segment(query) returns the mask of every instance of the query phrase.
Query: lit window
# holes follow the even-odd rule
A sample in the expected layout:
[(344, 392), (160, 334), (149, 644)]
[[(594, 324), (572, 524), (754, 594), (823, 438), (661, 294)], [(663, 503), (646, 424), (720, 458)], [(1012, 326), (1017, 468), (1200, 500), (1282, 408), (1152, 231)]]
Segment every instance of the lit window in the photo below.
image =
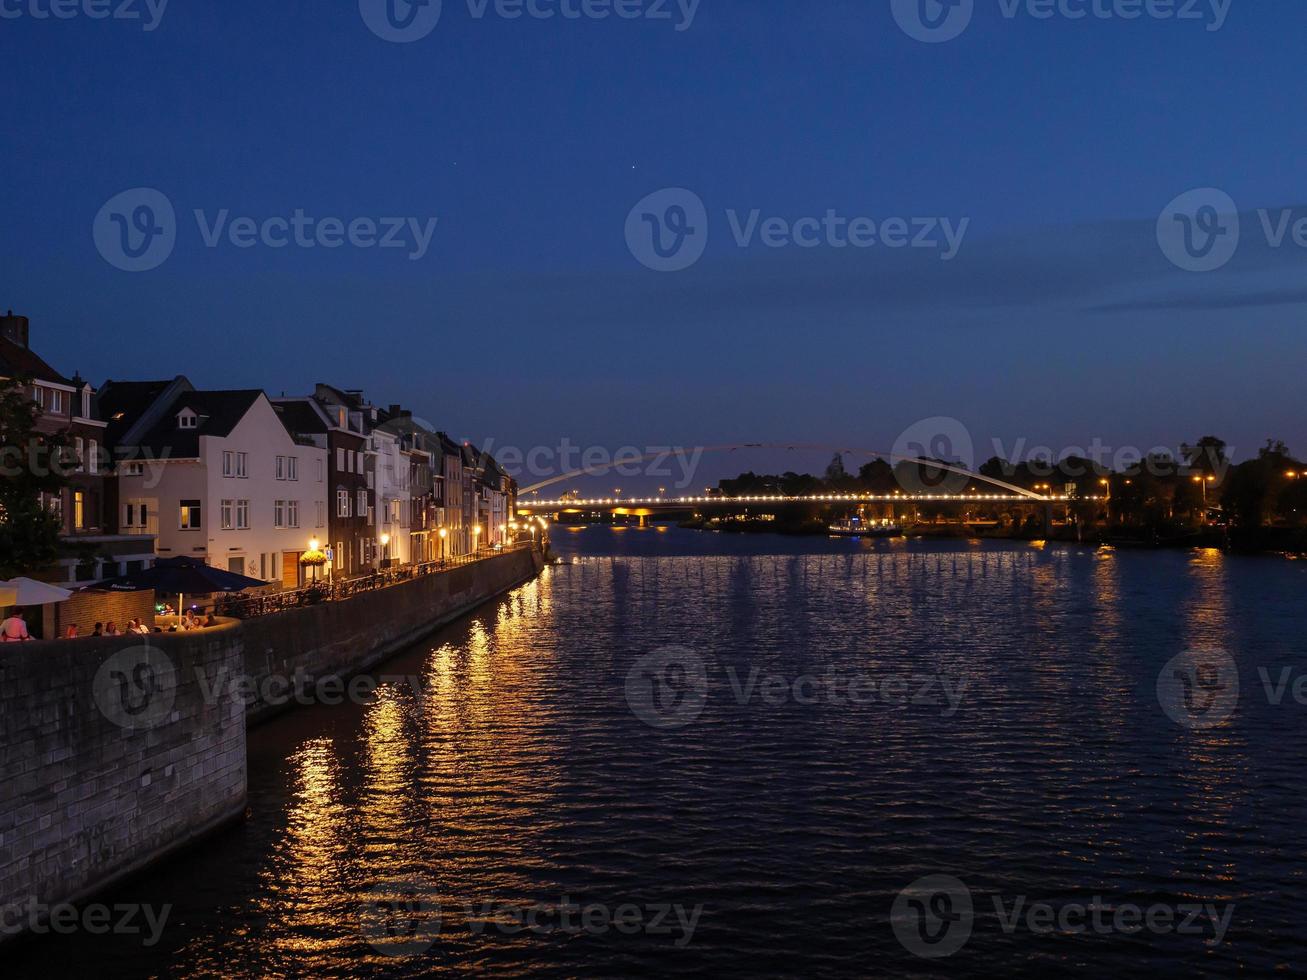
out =
[(184, 530), (198, 530), (202, 528), (202, 515), (201, 502), (197, 500), (180, 500), (179, 529)]
[(75, 491), (73, 495), (73, 525), (76, 530), (82, 530), (85, 526), (85, 499), (83, 491)]

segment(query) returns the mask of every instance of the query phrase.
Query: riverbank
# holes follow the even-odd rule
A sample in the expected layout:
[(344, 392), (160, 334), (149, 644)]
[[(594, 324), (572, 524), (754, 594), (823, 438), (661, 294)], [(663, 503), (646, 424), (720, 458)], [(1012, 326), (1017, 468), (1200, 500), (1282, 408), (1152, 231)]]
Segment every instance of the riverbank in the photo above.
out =
[[(1070, 544), (1139, 549), (1175, 549), (1216, 548), (1242, 554), (1266, 554), (1307, 555), (1307, 529), (1269, 527), (1243, 531), (1222, 527), (1165, 533), (1160, 533), (1141, 528), (1112, 528), (1096, 527), (1083, 532), (1073, 526), (1060, 525), (1047, 529), (1041, 527), (953, 522), (911, 524), (904, 527), (905, 538), (1013, 541), (1043, 540)], [(696, 518), (677, 523), (677, 527), (684, 530), (733, 534), (769, 534), (793, 537), (829, 537), (828, 522), (820, 520), (793, 522), (758, 520), (715, 521)]]
[(0, 739), (5, 747), (0, 808), (0, 907), (6, 917), (0, 940), (11, 937), (10, 924), (30, 925), (33, 909), (83, 900), (245, 816), (247, 779), (246, 730), (296, 703), (276, 696), (300, 676), (340, 685), (487, 601), (539, 574), (544, 560), (535, 549), (520, 549), (344, 600), (238, 622), (195, 633), (87, 639), (22, 644), (0, 656)]

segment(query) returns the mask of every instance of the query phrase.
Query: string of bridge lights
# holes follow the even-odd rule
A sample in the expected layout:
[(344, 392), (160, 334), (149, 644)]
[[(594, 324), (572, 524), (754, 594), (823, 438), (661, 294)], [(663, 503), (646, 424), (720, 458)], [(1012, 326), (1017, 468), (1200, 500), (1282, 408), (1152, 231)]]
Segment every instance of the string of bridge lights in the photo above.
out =
[(1099, 496), (1071, 497), (1066, 495), (1030, 496), (970, 493), (956, 494), (918, 494), (896, 493), (891, 495), (853, 494), (829, 494), (804, 496), (758, 495), (732, 497), (718, 496), (668, 497), (664, 496), (635, 498), (614, 497), (598, 498), (567, 498), (552, 500), (518, 500), (519, 509), (541, 509), (545, 510), (608, 506), (693, 505), (707, 504), (726, 505), (761, 503), (773, 504), (822, 503), (984, 502), (1057, 504), (1084, 501), (1096, 502), (1105, 499)]

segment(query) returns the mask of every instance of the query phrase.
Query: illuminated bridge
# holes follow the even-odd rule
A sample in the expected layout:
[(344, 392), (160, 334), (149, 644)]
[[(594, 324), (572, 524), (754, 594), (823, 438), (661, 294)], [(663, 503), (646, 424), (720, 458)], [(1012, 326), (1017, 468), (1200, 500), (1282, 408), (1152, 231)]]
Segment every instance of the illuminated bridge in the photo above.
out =
[[(795, 505), (926, 504), (1006, 504), (1051, 506), (1071, 503), (1073, 497), (1053, 494), (1050, 486), (1043, 486), (1049, 493), (1041, 493), (972, 471), (958, 464), (913, 455), (844, 449), (839, 452), (919, 465), (934, 473), (944, 473), (981, 483), (1003, 492), (990, 494), (967, 489), (960, 493), (910, 493), (874, 494), (870, 493), (820, 494), (800, 496), (766, 495), (727, 496), (723, 495), (634, 497), (617, 496), (586, 499), (575, 492), (556, 499), (537, 499), (541, 490), (578, 476), (595, 476), (613, 469), (614, 463), (598, 464), (558, 475), (520, 490), (517, 503), (519, 512), (525, 514), (551, 513), (574, 514), (608, 509), (614, 514), (644, 517), (659, 513), (759, 505), (783, 507)], [(826, 447), (753, 443), (697, 448), (698, 453), (732, 452), (743, 449), (830, 449)], [(623, 461), (628, 463), (665, 456), (660, 453), (645, 455)], [(1098, 496), (1073, 499), (1096, 501)]]
[[(801, 496), (764, 495), (731, 497), (722, 495), (669, 497), (665, 496), (633, 498), (619, 497), (593, 498), (565, 497), (557, 499), (519, 499), (517, 504), (519, 512), (576, 512), (611, 509), (619, 513), (642, 511), (653, 513), (751, 505), (787, 506), (793, 505), (973, 503), (1036, 504), (1059, 504), (1071, 502), (1073, 497), (1054, 495), (960, 493), (956, 494), (896, 494), (828, 494)], [(1077, 498), (1096, 501), (1099, 497)]]

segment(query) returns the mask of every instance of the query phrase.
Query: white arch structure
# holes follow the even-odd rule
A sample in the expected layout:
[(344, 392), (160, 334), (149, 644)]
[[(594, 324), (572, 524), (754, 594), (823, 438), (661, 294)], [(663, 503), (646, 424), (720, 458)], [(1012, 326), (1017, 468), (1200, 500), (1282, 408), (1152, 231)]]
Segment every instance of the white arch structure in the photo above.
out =
[[(780, 444), (753, 443), (694, 448), (697, 453), (715, 453), (751, 449), (807, 451), (828, 451), (883, 458), (895, 462), (916, 463), (984, 482), (1036, 502), (1047, 503), (1059, 502), (1066, 498), (1042, 495), (1024, 488), (956, 466), (918, 457), (869, 450), (845, 449), (840, 447), (805, 444)], [(597, 476), (619, 465), (627, 465), (668, 456), (668, 451), (663, 451), (610, 461), (574, 470), (519, 490), (519, 506), (531, 506), (530, 502), (522, 502), (522, 496), (579, 476)]]

